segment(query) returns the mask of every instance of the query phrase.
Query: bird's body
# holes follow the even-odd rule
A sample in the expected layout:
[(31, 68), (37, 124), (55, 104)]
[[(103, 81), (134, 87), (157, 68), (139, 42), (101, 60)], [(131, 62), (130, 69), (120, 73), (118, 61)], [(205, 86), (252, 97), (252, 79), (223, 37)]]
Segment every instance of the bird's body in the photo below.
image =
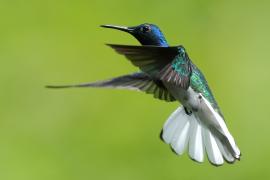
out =
[(149, 24), (145, 24), (130, 28), (126, 27), (106, 25), (102, 27), (118, 29), (129, 33), (139, 40), (143, 46), (131, 46), (107, 44), (111, 47), (131, 61), (131, 63), (139, 68), (141, 72), (131, 74), (122, 76), (104, 81), (68, 86), (53, 86), (54, 88), (69, 87), (109, 87), (139, 90), (151, 94), (156, 98), (167, 101), (178, 101), (184, 106), (178, 108), (168, 119), (164, 125), (161, 136), (166, 143), (171, 145), (172, 149), (178, 154), (183, 154), (188, 146), (189, 156), (197, 162), (203, 162), (204, 158), (205, 151), (210, 162), (215, 165), (223, 165), (224, 159), (228, 162), (231, 163), (240, 158), (240, 152), (232, 136), (229, 132), (227, 128), (222, 114), (203, 74), (190, 59), (186, 51), (183, 46), (179, 46), (169, 47), (165, 38), (157, 26)]
[[(220, 113), (221, 116), (223, 116), (220, 109), (219, 109), (218, 105), (206, 80), (203, 74), (196, 66), (196, 65), (191, 62), (192, 74), (191, 72), (190, 83), (190, 87), (194, 92), (201, 93), (211, 104), (216, 111)], [(181, 100), (180, 101), (180, 102), (185, 103), (185, 98)], [(190, 95), (188, 96), (192, 96), (194, 95)]]

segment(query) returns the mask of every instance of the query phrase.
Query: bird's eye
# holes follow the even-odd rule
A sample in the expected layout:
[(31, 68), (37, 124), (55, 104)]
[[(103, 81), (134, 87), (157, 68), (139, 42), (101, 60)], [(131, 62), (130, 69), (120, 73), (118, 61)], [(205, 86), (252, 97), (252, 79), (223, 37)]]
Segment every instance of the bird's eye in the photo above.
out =
[(144, 25), (146, 26), (141, 27), (141, 31), (144, 33), (149, 32), (151, 31), (151, 27), (148, 25)]

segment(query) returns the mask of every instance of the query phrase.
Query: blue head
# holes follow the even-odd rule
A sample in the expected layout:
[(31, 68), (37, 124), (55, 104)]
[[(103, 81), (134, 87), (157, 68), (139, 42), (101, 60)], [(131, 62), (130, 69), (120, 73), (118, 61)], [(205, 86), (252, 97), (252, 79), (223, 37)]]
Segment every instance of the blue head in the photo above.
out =
[(129, 27), (110, 25), (102, 25), (101, 27), (117, 29), (122, 31), (127, 32), (132, 35), (143, 45), (149, 45), (164, 46), (164, 47), (168, 46), (168, 45), (164, 36), (160, 29), (156, 26), (157, 25), (145, 23), (138, 26)]

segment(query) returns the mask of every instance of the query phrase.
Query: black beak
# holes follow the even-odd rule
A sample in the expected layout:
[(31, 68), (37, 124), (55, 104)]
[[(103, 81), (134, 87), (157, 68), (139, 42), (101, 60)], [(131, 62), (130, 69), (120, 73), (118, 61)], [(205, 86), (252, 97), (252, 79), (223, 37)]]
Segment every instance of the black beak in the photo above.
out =
[(111, 25), (101, 25), (101, 27), (115, 29), (126, 32), (131, 33), (134, 31), (134, 27), (127, 27), (123, 26)]

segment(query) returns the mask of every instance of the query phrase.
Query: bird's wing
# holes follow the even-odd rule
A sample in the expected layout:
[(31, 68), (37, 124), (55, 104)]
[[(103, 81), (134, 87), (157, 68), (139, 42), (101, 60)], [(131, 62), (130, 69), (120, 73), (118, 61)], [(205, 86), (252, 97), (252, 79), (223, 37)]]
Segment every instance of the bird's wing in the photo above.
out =
[(116, 50), (116, 52), (125, 56), (132, 62), (132, 64), (140, 68), (144, 72), (150, 75), (158, 78), (169, 83), (172, 83), (183, 88), (187, 89), (189, 85), (191, 72), (190, 61), (182, 46), (167, 47), (149, 46), (137, 46), (121, 45), (107, 44), (111, 47)]
[(121, 76), (107, 80), (100, 81), (88, 83), (72, 85), (54, 86), (46, 86), (49, 88), (62, 88), (83, 87), (89, 87), (114, 88), (123, 89), (136, 90), (140, 91), (145, 92), (148, 94), (153, 94), (155, 98), (169, 102), (175, 101), (175, 99), (167, 90), (164, 86), (161, 81), (151, 79), (149, 76), (142, 72), (138, 72), (140, 73), (135, 73)]

